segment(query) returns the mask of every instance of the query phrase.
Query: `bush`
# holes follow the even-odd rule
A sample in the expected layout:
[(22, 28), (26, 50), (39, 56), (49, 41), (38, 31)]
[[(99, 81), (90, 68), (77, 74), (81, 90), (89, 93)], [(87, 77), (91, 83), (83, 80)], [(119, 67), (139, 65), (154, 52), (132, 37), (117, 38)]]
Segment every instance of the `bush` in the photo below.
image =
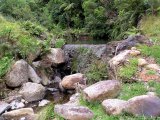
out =
[(55, 48), (62, 48), (63, 45), (65, 45), (65, 40), (63, 39), (58, 39), (57, 41), (56, 39)]
[(35, 19), (34, 15), (31, 9), (29, 4), (32, 3), (32, 6), (34, 3), (35, 5), (34, 0), (30, 1), (32, 0), (26, 1), (28, 0), (1, 0), (0, 3), (0, 10), (4, 15), (8, 16), (12, 16), (14, 18), (19, 19), (30, 20), (28, 19), (32, 20), (36, 20)]
[(101, 61), (97, 60), (98, 61), (93, 61), (88, 68), (87, 72), (85, 73), (89, 84), (92, 84), (99, 81), (103, 80), (108, 77), (107, 72), (107, 67), (106, 63), (105, 63)]
[(12, 62), (13, 59), (10, 57), (4, 57), (0, 59), (0, 78), (2, 78), (8, 71), (11, 66)]
[(27, 31), (22, 28), (18, 22), (12, 22), (8, 21), (1, 16), (0, 19), (0, 27), (1, 25), (0, 34), (0, 43), (1, 41), (0, 49), (0, 55), (2, 58), (4, 54), (5, 55), (8, 54), (14, 56), (15, 58), (18, 54), (25, 59), (27, 59), (27, 55), (28, 56), (32, 54), (36, 54), (38, 50), (41, 50), (42, 48), (42, 46), (40, 42), (35, 38)]

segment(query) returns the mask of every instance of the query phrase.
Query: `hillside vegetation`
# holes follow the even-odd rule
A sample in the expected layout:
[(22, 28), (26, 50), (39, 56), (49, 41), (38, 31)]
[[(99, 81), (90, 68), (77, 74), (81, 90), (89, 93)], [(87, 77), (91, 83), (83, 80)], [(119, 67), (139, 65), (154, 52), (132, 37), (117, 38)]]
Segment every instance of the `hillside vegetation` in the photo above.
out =
[[(26, 73), (28, 82), (41, 85), (44, 89), (45, 98), (51, 91), (51, 96), (53, 101), (53, 93), (58, 91), (61, 94), (71, 94), (75, 92), (83, 93), (84, 88), (105, 79), (116, 79), (122, 86), (119, 96), (113, 98), (121, 99), (126, 101), (136, 96), (146, 95), (149, 92), (154, 92), (159, 98), (160, 94), (160, 68), (160, 0), (0, 0), (0, 88), (8, 89), (0, 92), (0, 98), (5, 98), (4, 92), (8, 95), (8, 90), (19, 90), (24, 85), (21, 84), (12, 88), (12, 86), (7, 86), (6, 80), (6, 76), (12, 72), (11, 67), (14, 71), (13, 64), (22, 59), (26, 62), (27, 70), (31, 69), (32, 73), (40, 80), (36, 83), (30, 79), (34, 77), (29, 75), (31, 73)], [(84, 95), (80, 93), (79, 102), (80, 105), (88, 107), (94, 114), (93, 120), (156, 120), (160, 119), (159, 117), (155, 118), (143, 116), (136, 116), (126, 113), (115, 115), (107, 115), (107, 114), (102, 107), (101, 101), (91, 102), (83, 99)], [(116, 57), (115, 50), (121, 40), (128, 40), (126, 39), (133, 35), (133, 36), (140, 35), (148, 39), (149, 43), (137, 45), (138, 46), (125, 46), (128, 51), (130, 51), (122, 63), (118, 64), (112, 68), (109, 62), (112, 58)], [(101, 54), (101, 48), (97, 48), (100, 57), (97, 57), (93, 51), (82, 47), (76, 49), (71, 47), (71, 52), (68, 56), (64, 53), (65, 49), (56, 49), (59, 48), (64, 48), (64, 45), (70, 43), (70, 41), (81, 43), (80, 37), (87, 39), (93, 39), (97, 41), (102, 40), (108, 45), (107, 54)], [(54, 112), (55, 101), (52, 103), (45, 107), (39, 110), (39, 120), (65, 120), (58, 115)], [(74, 75), (80, 79), (84, 74), (85, 76), (85, 85), (79, 86), (80, 81), (69, 88), (62, 86), (63, 78), (71, 74), (77, 73), (79, 72), (83, 74)], [(69, 98), (63, 98), (58, 94), (59, 99), (58, 103), (64, 103), (62, 102)], [(139, 60), (143, 60), (147, 63), (141, 67), (139, 64)], [(147, 68), (147, 65), (159, 66), (158, 70), (154, 68)], [(59, 59), (56, 62), (49, 59), (50, 57)], [(131, 52), (137, 52), (138, 50), (139, 53), (135, 55), (131, 55)], [(120, 54), (124, 52), (124, 49), (116, 52)], [(47, 82), (42, 83), (43, 79), (48, 80)], [(117, 46), (111, 45), (115, 42)], [(37, 105), (39, 101), (34, 101)], [(105, 44), (103, 48), (107, 48)], [(109, 51), (111, 46), (111, 52)], [(48, 91), (46, 93), (46, 87)]]

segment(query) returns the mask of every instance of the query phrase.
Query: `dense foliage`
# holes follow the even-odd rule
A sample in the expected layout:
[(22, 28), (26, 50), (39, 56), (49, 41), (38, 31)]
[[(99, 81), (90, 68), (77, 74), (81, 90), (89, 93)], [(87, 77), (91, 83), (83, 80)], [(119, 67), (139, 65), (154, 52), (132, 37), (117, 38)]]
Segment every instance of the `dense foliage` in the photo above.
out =
[(111, 38), (109, 39), (121, 38), (125, 36), (127, 31), (131, 29), (132, 27), (137, 25), (142, 15), (148, 13), (154, 14), (156, 15), (160, 9), (159, 6), (160, 1), (158, 0), (102, 0), (49, 0), (0, 0), (0, 11), (4, 14), (12, 17), (19, 20), (28, 20), (40, 23), (40, 24), (45, 26), (51, 31), (56, 31), (53, 29), (57, 29), (58, 24), (58, 29), (60, 28), (64, 30), (73, 29), (79, 29), (91, 34), (92, 36), (100, 38)]

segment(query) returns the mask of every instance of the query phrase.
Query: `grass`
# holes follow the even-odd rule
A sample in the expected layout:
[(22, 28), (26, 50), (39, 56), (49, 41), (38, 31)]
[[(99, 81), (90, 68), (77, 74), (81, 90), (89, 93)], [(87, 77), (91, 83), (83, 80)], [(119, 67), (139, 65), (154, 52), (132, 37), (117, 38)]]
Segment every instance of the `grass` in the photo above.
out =
[(150, 15), (148, 16), (144, 16), (141, 22), (140, 28), (143, 33), (154, 40), (159, 41), (160, 41), (160, 16), (154, 16)]
[(130, 79), (134, 74), (135, 76), (135, 74), (137, 71), (138, 66), (138, 62), (137, 58), (134, 58), (130, 59), (128, 64), (126, 65), (125, 65), (119, 69), (118, 74), (121, 79)]
[(38, 115), (39, 115), (38, 118), (38, 120), (51, 120), (55, 117), (54, 112), (54, 106), (55, 105), (51, 104), (45, 107), (40, 111)]
[(149, 56), (155, 58), (156, 61), (159, 65), (160, 63), (160, 56), (159, 52), (160, 50), (160, 46), (158, 45), (149, 46), (145, 45), (141, 45), (137, 47), (140, 49), (140, 50), (142, 54), (142, 55)]
[(120, 99), (127, 100), (135, 96), (142, 95), (146, 94), (147, 93), (147, 89), (145, 88), (144, 83), (140, 82), (136, 82), (138, 83), (134, 83), (130, 84), (130, 83), (123, 84), (122, 89), (122, 91), (119, 97)]
[(148, 70), (147, 73), (149, 75), (156, 75), (158, 73), (156, 71), (152, 70)]
[(149, 81), (148, 84), (148, 86), (154, 88), (156, 93), (157, 93), (158, 96), (160, 96), (160, 83), (158, 82), (153, 81)]
[[(88, 107), (94, 114), (94, 118), (91, 120), (156, 120), (153, 118), (149, 118), (142, 116), (138, 116), (138, 117), (130, 115), (126, 113), (122, 113), (121, 115), (114, 116), (110, 116), (106, 114), (104, 108), (103, 110), (102, 106), (100, 102), (89, 102), (82, 99), (82, 98), (81, 96), (80, 103), (83, 107), (84, 106)], [(118, 99), (127, 100), (135, 96), (142, 95), (146, 94), (147, 92), (146, 88), (145, 88), (143, 83), (138, 82), (136, 83), (131, 83), (133, 84), (126, 83), (128, 84), (123, 84), (122, 91), (119, 97), (118, 98)], [(157, 87), (157, 90), (158, 88), (160, 93), (160, 82), (157, 86), (154, 81), (152, 84), (152, 86)]]

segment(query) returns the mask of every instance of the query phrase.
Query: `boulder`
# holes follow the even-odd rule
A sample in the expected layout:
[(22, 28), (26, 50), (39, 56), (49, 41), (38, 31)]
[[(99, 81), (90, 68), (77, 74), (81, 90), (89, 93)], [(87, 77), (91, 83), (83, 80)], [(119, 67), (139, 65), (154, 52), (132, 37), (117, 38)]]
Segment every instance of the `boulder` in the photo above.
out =
[(120, 64), (124, 62), (130, 53), (131, 50), (126, 50), (122, 52), (117, 55), (110, 60), (109, 63), (110, 67), (114, 68), (115, 67)]
[(28, 82), (28, 66), (27, 62), (23, 60), (20, 60), (16, 62), (12, 67), (11, 71), (7, 74), (6, 79), (6, 84), (10, 87), (18, 87), (22, 85), (24, 83)]
[(40, 84), (28, 82), (28, 83), (23, 84), (23, 85), (20, 91), (19, 92), (23, 97), (25, 100), (29, 102), (36, 101), (43, 99), (43, 98), (45, 95), (45, 87), (44, 87)]
[(28, 70), (28, 74), (31, 81), (35, 83), (40, 83), (42, 80), (41, 79), (37, 74), (33, 68), (29, 65)]
[(160, 70), (160, 66), (156, 64), (150, 64), (145, 67), (148, 69), (159, 71)]
[(70, 120), (88, 120), (92, 119), (94, 115), (93, 114), (93, 113), (89, 108), (81, 106), (64, 105), (55, 105), (54, 112), (65, 119)]
[(160, 98), (156, 97), (158, 96), (148, 95), (140, 95), (142, 96), (137, 96), (132, 98), (127, 101), (127, 104), (125, 110), (124, 108), (125, 112), (126, 112), (133, 115), (138, 116), (143, 116), (156, 117), (160, 116)]
[(0, 115), (4, 112), (11, 108), (11, 107), (8, 103), (1, 101), (0, 102)]
[(57, 65), (65, 62), (65, 56), (64, 51), (60, 48), (51, 48), (50, 51), (50, 53), (43, 57), (43, 59), (41, 65), (45, 67), (47, 67), (48, 65), (48, 67), (52, 65)]
[(150, 45), (151, 44), (151, 40), (150, 42), (149, 39), (146, 37), (142, 35), (130, 35), (127, 39), (120, 41), (120, 44), (119, 42), (116, 48), (116, 53), (122, 51), (126, 49), (128, 49), (135, 46), (139, 44), (146, 44)]
[(148, 64), (146, 60), (141, 58), (139, 58), (138, 61), (138, 66), (142, 67)]
[(108, 115), (118, 115), (122, 113), (124, 108), (125, 108), (126, 102), (127, 101), (116, 99), (106, 99), (108, 100), (104, 100), (102, 103), (102, 105)]
[(77, 52), (78, 51), (83, 48), (84, 49), (88, 50), (92, 52), (93, 55), (94, 53), (94, 56), (98, 57), (96, 58), (101, 58), (106, 55), (107, 49), (107, 45), (105, 44), (94, 45), (88, 44), (75, 44), (77, 45), (73, 44), (65, 44), (63, 48), (67, 56), (68, 53), (70, 57), (71, 56), (76, 56)]
[(76, 73), (78, 74), (74, 74), (66, 76), (63, 78), (61, 83), (62, 87), (64, 87), (66, 89), (75, 89), (76, 88), (76, 84), (78, 83), (82, 84), (80, 83), (85, 84), (85, 82), (84, 75), (80, 73)]
[(29, 115), (33, 115), (34, 113), (33, 109), (31, 108), (21, 108), (23, 109), (14, 110), (9, 112), (5, 112), (7, 113), (2, 114), (2, 118), (3, 116), (5, 120), (7, 120), (18, 119), (18, 120), (23, 117), (25, 117)]
[(118, 96), (121, 90), (121, 83), (119, 81), (115, 80), (104, 80), (106, 81), (101, 81), (94, 84), (88, 87), (83, 90), (83, 95), (86, 100), (91, 101), (103, 101), (105, 99), (114, 98)]

